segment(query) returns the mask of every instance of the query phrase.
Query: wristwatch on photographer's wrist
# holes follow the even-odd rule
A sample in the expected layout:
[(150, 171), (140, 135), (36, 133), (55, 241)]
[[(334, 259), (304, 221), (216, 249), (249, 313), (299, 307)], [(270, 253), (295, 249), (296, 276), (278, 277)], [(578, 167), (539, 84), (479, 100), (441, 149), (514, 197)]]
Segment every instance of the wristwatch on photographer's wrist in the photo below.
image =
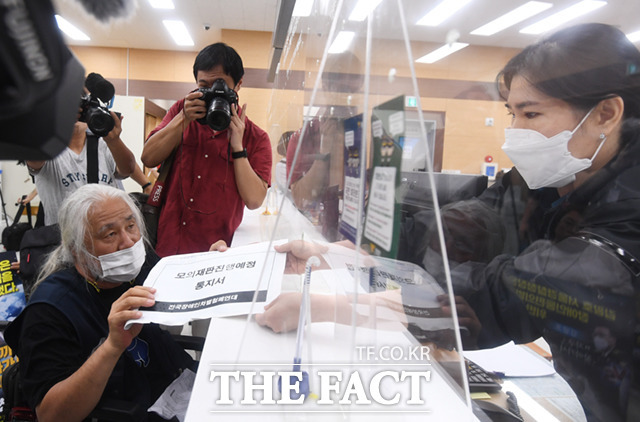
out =
[(232, 156), (233, 159), (243, 158), (247, 158), (248, 157), (246, 148), (241, 151), (236, 152), (232, 152), (231, 156)]

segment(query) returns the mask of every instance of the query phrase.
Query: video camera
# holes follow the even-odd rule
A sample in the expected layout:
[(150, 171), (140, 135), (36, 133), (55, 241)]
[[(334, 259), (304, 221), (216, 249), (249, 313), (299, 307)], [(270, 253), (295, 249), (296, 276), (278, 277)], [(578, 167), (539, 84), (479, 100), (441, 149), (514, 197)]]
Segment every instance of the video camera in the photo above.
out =
[[(50, 0), (14, 0), (0, 2), (0, 160), (48, 160), (58, 155), (70, 142), (78, 111), (78, 97), (83, 91), (84, 68), (63, 42), (62, 36), (56, 22), (54, 9)], [(76, 0), (82, 7), (99, 21), (106, 23), (112, 19), (131, 16), (135, 10), (135, 0), (113, 0), (97, 2), (93, 0)], [(89, 100), (89, 109), (95, 109)]]
[(238, 99), (237, 94), (234, 90), (230, 89), (223, 79), (216, 79), (210, 88), (201, 88), (197, 90), (203, 94), (201, 98), (206, 103), (207, 113), (206, 117), (197, 120), (200, 124), (209, 125), (214, 131), (221, 131), (229, 127), (231, 116), (231, 104), (238, 104)]
[(81, 97), (80, 107), (81, 111), (78, 121), (85, 122), (93, 134), (99, 137), (104, 137), (114, 128), (115, 123), (110, 113), (107, 105), (111, 100), (115, 93), (115, 89), (113, 85), (99, 74), (95, 73), (90, 73), (85, 80), (85, 87), (91, 92)]
[(89, 130), (98, 137), (104, 137), (114, 128), (115, 123), (108, 109), (107, 105), (102, 102), (99, 98), (95, 97), (90, 94), (82, 95), (80, 104), (81, 112), (80, 117), (78, 121), (87, 123)]

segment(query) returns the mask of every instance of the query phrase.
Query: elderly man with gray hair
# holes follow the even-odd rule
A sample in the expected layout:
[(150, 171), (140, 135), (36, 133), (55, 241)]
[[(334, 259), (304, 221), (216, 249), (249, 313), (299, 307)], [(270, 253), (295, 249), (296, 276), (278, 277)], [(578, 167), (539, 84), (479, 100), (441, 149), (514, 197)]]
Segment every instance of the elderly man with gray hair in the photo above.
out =
[[(23, 382), (23, 391), (31, 408), (35, 410), (39, 421), (81, 421), (88, 417), (101, 400), (107, 398), (132, 400), (146, 409), (158, 398), (169, 384), (186, 368), (195, 369), (195, 362), (167, 333), (154, 324), (135, 324), (128, 330), (124, 329), (125, 321), (141, 317), (138, 308), (153, 305), (155, 289), (141, 286), (158, 257), (145, 244), (143, 219), (135, 204), (125, 192), (103, 185), (84, 185), (66, 199), (58, 213), (62, 244), (48, 257), (26, 308), (6, 330), (5, 339), (20, 358), (20, 375)], [(149, 412), (148, 421), (158, 416)]]

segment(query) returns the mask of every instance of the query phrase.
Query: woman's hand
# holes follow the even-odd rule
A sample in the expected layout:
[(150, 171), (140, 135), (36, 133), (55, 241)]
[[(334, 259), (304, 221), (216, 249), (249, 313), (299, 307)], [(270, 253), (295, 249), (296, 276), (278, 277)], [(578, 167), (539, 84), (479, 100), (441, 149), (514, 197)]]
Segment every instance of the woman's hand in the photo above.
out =
[(317, 256), (321, 261), (321, 265), (316, 269), (321, 269), (326, 266), (326, 262), (322, 258), (322, 254), (328, 251), (328, 246), (301, 240), (294, 240), (282, 245), (278, 245), (274, 246), (276, 251), (282, 253), (287, 253), (287, 257), (285, 269), (285, 274), (301, 274), (305, 271), (305, 267), (308, 259), (312, 256)]
[[(462, 337), (465, 348), (477, 348), (477, 342), (478, 336), (482, 327), (481, 323), (474, 310), (462, 296), (454, 296), (454, 300), (458, 318), (459, 325), (462, 330), (463, 327), (468, 330), (469, 335)], [(443, 316), (448, 317), (452, 317), (451, 308), (449, 300), (449, 296), (445, 294), (437, 297), (443, 312)]]
[(259, 325), (269, 327), (276, 333), (292, 331), (297, 329), (301, 302), (302, 294), (298, 292), (293, 292), (289, 293), (283, 293), (265, 307), (264, 313), (255, 315), (255, 320)]

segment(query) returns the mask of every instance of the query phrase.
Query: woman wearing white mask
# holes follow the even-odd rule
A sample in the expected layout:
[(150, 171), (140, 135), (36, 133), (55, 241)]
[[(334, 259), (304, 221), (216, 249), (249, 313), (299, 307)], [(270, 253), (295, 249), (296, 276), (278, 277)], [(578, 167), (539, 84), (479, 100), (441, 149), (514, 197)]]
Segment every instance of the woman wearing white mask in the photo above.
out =
[[(5, 339), (19, 357), (24, 396), (41, 421), (50, 420), (80, 421), (86, 418), (102, 398), (132, 400), (147, 409), (184, 368), (195, 369), (195, 364), (188, 354), (155, 324), (135, 324), (128, 330), (124, 329), (125, 321), (140, 317), (137, 308), (154, 305), (154, 290), (141, 285), (158, 258), (153, 252), (145, 253), (144, 227), (142, 217), (137, 207), (125, 192), (104, 185), (92, 184), (80, 188), (66, 199), (58, 213), (62, 242), (47, 260), (26, 308), (5, 330)], [(149, 421), (158, 416), (149, 413)], [(140, 420), (147, 420), (143, 413)]]
[[(640, 174), (640, 53), (621, 31), (608, 25), (584, 24), (562, 30), (516, 55), (505, 67), (498, 77), (513, 123), (506, 131), (505, 150), (517, 167), (478, 198), (443, 210), (444, 241), (450, 259), (456, 261), (450, 272), (456, 295), (464, 296), (474, 313), (461, 298), (456, 298), (461, 325), (468, 324), (474, 338), (464, 339), (482, 348), (498, 346), (511, 340), (521, 344), (544, 337), (551, 346), (556, 371), (566, 379), (581, 401), (588, 421), (636, 420), (640, 414), (640, 329), (640, 268)], [(504, 228), (518, 234), (516, 204), (518, 198), (526, 199), (528, 193), (519, 181), (521, 176), (529, 187), (536, 189), (538, 209), (524, 215), (540, 215), (532, 243), (516, 252), (499, 231), (487, 206), (504, 219)], [(293, 309), (301, 300), (283, 296), (265, 307), (265, 312), (255, 319), (277, 331), (295, 329), (297, 317)], [(436, 268), (443, 260), (428, 253), (422, 262), (428, 272), (437, 277), (444, 272)], [(594, 333), (606, 329), (615, 340), (605, 353)], [(422, 294), (420, 287), (407, 285), (401, 288), (403, 304)], [(322, 315), (341, 315), (337, 312), (324, 312), (312, 294), (311, 319), (322, 320)], [(439, 253), (438, 241), (428, 242), (431, 252)], [(295, 247), (285, 248), (298, 258)], [(506, 214), (513, 207), (514, 215)]]
[[(477, 341), (480, 347), (492, 347), (513, 339), (521, 344), (543, 336), (550, 345), (556, 369), (571, 385), (581, 402), (589, 421), (629, 420), (640, 415), (637, 400), (630, 399), (640, 393), (640, 333), (635, 332), (639, 322), (640, 266), (636, 259), (640, 257), (640, 52), (617, 28), (599, 24), (584, 24), (564, 29), (525, 49), (507, 63), (498, 78), (507, 109), (513, 117), (511, 127), (506, 129), (503, 148), (528, 186), (549, 199), (547, 205), (537, 200), (539, 220), (537, 239), (518, 255), (500, 255), (480, 270), (468, 275), (462, 290), (483, 325)], [(593, 344), (593, 328), (606, 326), (617, 339), (614, 350), (605, 355)], [(502, 180), (494, 190), (509, 189)]]

